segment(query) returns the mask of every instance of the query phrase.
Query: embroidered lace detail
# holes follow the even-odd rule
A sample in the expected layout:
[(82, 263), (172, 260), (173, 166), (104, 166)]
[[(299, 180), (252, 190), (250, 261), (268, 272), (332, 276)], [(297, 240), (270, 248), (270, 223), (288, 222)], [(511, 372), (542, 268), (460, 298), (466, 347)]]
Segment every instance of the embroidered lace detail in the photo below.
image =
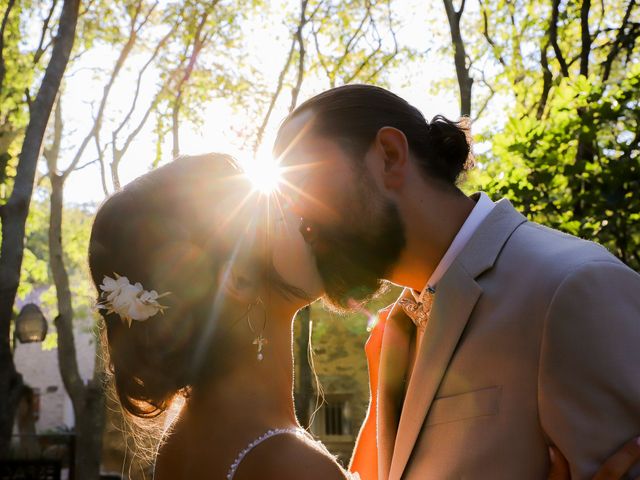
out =
[(251, 442), (242, 450), (240, 452), (229, 468), (226, 478), (228, 480), (232, 480), (240, 463), (249, 452), (258, 445), (268, 439), (276, 435), (288, 433), (296, 435), (308, 435), (305, 431), (299, 428), (277, 428), (269, 430), (262, 435)]

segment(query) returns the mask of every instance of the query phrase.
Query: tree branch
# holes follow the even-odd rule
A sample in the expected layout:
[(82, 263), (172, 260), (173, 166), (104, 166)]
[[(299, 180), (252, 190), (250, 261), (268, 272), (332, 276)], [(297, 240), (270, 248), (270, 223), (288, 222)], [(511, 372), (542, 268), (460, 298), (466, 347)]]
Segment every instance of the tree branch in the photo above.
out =
[(630, 0), (627, 6), (620, 28), (618, 29), (616, 37), (612, 47), (603, 65), (603, 72), (602, 77), (604, 83), (608, 80), (610, 75), (613, 63), (619, 52), (620, 48), (625, 36), (625, 31), (629, 23), (629, 19), (635, 4), (636, 0)]
[(286, 60), (282, 69), (280, 72), (275, 90), (271, 97), (268, 109), (257, 132), (253, 150), (255, 154), (260, 146), (267, 126), (276, 103), (282, 91), (285, 77), (288, 72), (296, 45), (296, 39), (294, 35)]
[(393, 53), (387, 55), (378, 68), (377, 68), (369, 75), (365, 81), (367, 83), (374, 81), (377, 77), (379, 73), (385, 69), (389, 62), (395, 58), (399, 51), (399, 47), (396, 34), (394, 30), (390, 18), (390, 32), (393, 39), (394, 44), (394, 48)]
[(34, 54), (33, 63), (34, 65), (38, 64), (42, 56), (51, 44), (51, 42), (44, 46), (45, 37), (49, 29), (49, 24), (54, 12), (58, 2), (58, 0), (53, 0), (51, 7), (47, 16), (44, 20), (39, 43)]
[[(317, 57), (319, 63), (326, 75), (329, 82), (331, 88), (335, 87), (335, 80), (333, 72), (329, 68), (329, 67), (324, 60), (324, 55), (320, 48), (318, 36), (319, 30), (316, 30), (315, 26), (316, 25), (312, 24), (311, 29), (312, 35), (314, 39), (314, 44), (316, 49)], [(295, 38), (294, 43), (295, 45)]]
[(583, 0), (581, 7), (581, 37), (582, 45), (580, 57), (581, 58), (580, 65), (580, 74), (588, 77), (589, 65), (589, 59), (591, 47), (591, 38), (589, 30), (589, 13), (591, 5), (591, 0)]
[(506, 62), (503, 57), (501, 53), (499, 53), (498, 48), (495, 42), (491, 36), (489, 32), (489, 26), (487, 10), (483, 0), (479, 0), (480, 5), (482, 14), (483, 22), (483, 35), (491, 47), (494, 55), (502, 66), (506, 68)]
[(0, 28), (0, 92), (3, 86), (4, 80), (6, 73), (6, 67), (4, 59), (4, 37), (7, 23), (12, 9), (15, 4), (15, 0), (9, 0), (4, 14)]
[(54, 112), (53, 141), (50, 147), (43, 148), (43, 156), (45, 157), (49, 171), (49, 176), (56, 175), (57, 173), (57, 161), (59, 157), (63, 131), (64, 126), (62, 118), (61, 95), (59, 92), (56, 102)]
[(121, 149), (117, 147), (116, 138), (113, 138), (112, 145), (113, 156), (111, 165), (112, 179), (114, 183), (114, 190), (120, 190), (120, 184), (118, 170), (119, 165), (121, 160), (133, 141), (140, 132), (146, 123), (151, 113), (156, 106), (163, 91), (162, 88), (150, 104), (142, 118), (136, 127), (127, 137)]
[(564, 58), (558, 42), (558, 28), (559, 12), (560, 0), (552, 0), (552, 12), (549, 29), (549, 41), (553, 48), (557, 59), (560, 65), (562, 74), (563, 76), (568, 77), (569, 73), (568, 67)]
[(488, 106), (489, 103), (494, 96), (496, 92), (490, 84), (486, 79), (484, 72), (482, 69), (481, 74), (481, 79), (483, 84), (488, 88), (490, 92), (484, 100), (475, 117), (472, 119), (472, 123), (479, 119)]
[(101, 147), (98, 136), (95, 136), (94, 139), (96, 144), (96, 148), (98, 155), (98, 162), (100, 167), (100, 171), (101, 183), (103, 191), (105, 197), (109, 196), (109, 192), (106, 181), (106, 170), (104, 154), (106, 147), (102, 148)]
[(460, 110), (461, 116), (470, 116), (471, 110), (471, 96), (473, 81), (469, 74), (470, 66), (467, 66), (467, 57), (460, 27), (461, 18), (463, 13), (465, 4), (464, 0), (461, 5), (459, 11), (454, 9), (452, 0), (443, 0), (444, 5), (450, 29), (450, 32), (454, 49), (454, 60), (459, 88), (460, 100)]
[(138, 72), (133, 100), (129, 110), (114, 132), (116, 137), (129, 121), (135, 111), (139, 97), (142, 79), (146, 71), (155, 59), (170, 37), (174, 36), (175, 29), (180, 25), (180, 19), (157, 44), (152, 54), (147, 61)]
[[(112, 88), (129, 55), (130, 54), (137, 39), (137, 35), (133, 24), (127, 39), (117, 59), (109, 79), (104, 87), (97, 114), (90, 130), (84, 138), (76, 152), (71, 163), (74, 166), (78, 164), (90, 140), (100, 131), (108, 99)], [(134, 17), (138, 14), (135, 12)], [(131, 21), (135, 23), (136, 20)]]
[[(205, 43), (207, 36), (202, 34), (211, 10), (207, 9), (203, 14), (197, 26), (192, 45), (193, 45), (184, 73), (176, 86), (176, 93), (172, 108), (172, 122), (173, 142), (172, 153), (174, 158), (178, 156), (180, 152), (179, 141), (179, 117), (182, 104), (182, 97), (185, 86), (188, 82), (198, 60), (199, 54)], [(214, 8), (219, 1), (217, 1), (209, 7)]]
[(374, 50), (368, 55), (364, 59), (346, 80), (345, 83), (349, 83), (353, 81), (360, 73), (370, 62), (375, 55), (382, 49), (382, 40), (378, 38), (378, 44)]
[(97, 158), (93, 160), (79, 166), (74, 169), (75, 172), (79, 171), (89, 166), (99, 162), (99, 159)]
[(299, 54), (298, 59), (298, 69), (296, 83), (292, 90), (292, 96), (289, 108), (289, 112), (293, 111), (297, 103), (297, 100), (304, 76), (304, 69), (305, 55), (306, 53), (302, 31), (307, 21), (306, 18), (306, 11), (308, 0), (301, 0), (301, 9), (299, 23), (295, 36), (298, 44), (298, 50)]
[(365, 23), (371, 16), (371, 10), (369, 2), (367, 2), (367, 7), (363, 17), (357, 28), (346, 43), (344, 47), (343, 53), (339, 60), (334, 67), (334, 71), (338, 71), (338, 70), (342, 65), (349, 54), (351, 46), (355, 40), (361, 32)]
[(549, 43), (548, 42), (543, 45), (541, 52), (541, 64), (543, 71), (543, 83), (541, 96), (537, 108), (536, 117), (538, 120), (542, 119), (552, 84), (553, 76), (548, 63), (548, 56), (547, 51), (549, 47)]

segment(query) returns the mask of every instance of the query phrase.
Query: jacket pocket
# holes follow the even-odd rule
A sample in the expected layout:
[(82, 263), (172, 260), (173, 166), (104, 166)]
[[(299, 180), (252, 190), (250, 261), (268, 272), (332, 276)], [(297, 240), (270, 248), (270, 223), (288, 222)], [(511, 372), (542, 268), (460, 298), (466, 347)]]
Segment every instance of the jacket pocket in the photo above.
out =
[(496, 386), (473, 391), (435, 399), (429, 411), (425, 424), (427, 426), (453, 422), (466, 419), (485, 416), (490, 416), (498, 414), (501, 396), (502, 387)]

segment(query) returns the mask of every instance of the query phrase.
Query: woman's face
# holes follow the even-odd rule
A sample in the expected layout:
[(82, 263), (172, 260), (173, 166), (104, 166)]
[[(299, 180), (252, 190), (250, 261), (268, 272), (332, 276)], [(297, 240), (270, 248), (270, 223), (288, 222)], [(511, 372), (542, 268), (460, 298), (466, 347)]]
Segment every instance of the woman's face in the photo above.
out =
[[(253, 275), (251, 265), (271, 265), (284, 283), (304, 293), (304, 298), (294, 300), (302, 306), (319, 298), (324, 292), (321, 278), (316, 266), (316, 262), (310, 247), (305, 241), (299, 230), (300, 218), (288, 209), (282, 207), (281, 199), (270, 198), (252, 189), (247, 178), (239, 177), (233, 184), (229, 184), (228, 193), (217, 200), (215, 205), (213, 222), (217, 239), (223, 251), (233, 252), (234, 262), (237, 266), (243, 264), (249, 277)], [(258, 275), (258, 268), (254, 275)]]
[(323, 285), (310, 247), (304, 240), (299, 230), (300, 218), (289, 211), (285, 210), (274, 216), (272, 243), (273, 266), (284, 282), (304, 292), (308, 297), (304, 300), (314, 301), (323, 294)]

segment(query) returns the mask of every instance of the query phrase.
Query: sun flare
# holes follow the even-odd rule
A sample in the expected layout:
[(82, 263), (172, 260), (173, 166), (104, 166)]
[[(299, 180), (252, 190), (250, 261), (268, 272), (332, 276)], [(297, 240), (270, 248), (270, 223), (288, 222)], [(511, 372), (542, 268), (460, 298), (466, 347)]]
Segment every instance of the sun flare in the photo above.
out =
[(247, 176), (253, 184), (255, 190), (265, 194), (270, 194), (278, 189), (281, 179), (281, 169), (276, 160), (269, 155), (256, 155), (258, 156), (248, 158), (241, 162), (244, 170)]

